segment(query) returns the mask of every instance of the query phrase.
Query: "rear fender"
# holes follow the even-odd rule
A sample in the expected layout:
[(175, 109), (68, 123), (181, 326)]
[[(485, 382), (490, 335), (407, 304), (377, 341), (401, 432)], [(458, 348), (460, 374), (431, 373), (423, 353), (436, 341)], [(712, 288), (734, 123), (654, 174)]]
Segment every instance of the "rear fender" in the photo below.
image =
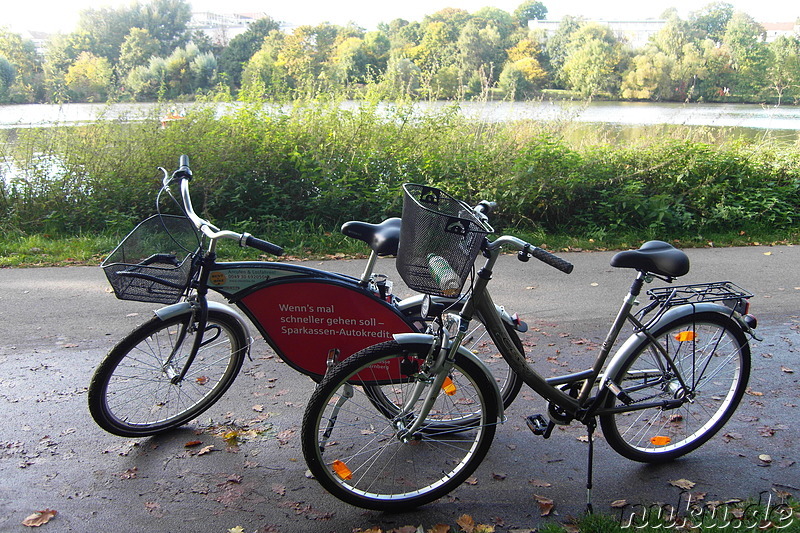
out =
[[(674, 307), (665, 312), (648, 330), (657, 331), (668, 323), (685, 317), (694, 313), (705, 313), (709, 312), (722, 314), (727, 317), (731, 317), (731, 309), (722, 305), (708, 302), (689, 305), (682, 305)], [(609, 363), (600, 383), (600, 391), (605, 386), (608, 379), (617, 376), (628, 357), (649, 341), (644, 333), (640, 332), (630, 336), (615, 354)]]
[[(475, 363), (485, 375), (493, 386), (493, 391), (496, 397), (498, 406), (498, 419), (505, 422), (504, 412), (504, 408), (499, 387), (494, 377), (484, 363), (473, 353), (462, 346), (458, 349), (459, 354)], [(432, 335), (417, 333), (403, 333), (393, 335), (394, 340), (401, 345), (414, 344), (433, 345), (436, 338)]]

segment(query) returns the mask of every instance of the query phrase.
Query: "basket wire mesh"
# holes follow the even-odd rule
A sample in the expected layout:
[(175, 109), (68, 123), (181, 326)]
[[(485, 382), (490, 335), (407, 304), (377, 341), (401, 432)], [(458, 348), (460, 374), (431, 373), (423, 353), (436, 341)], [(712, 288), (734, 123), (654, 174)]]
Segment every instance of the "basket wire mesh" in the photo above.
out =
[(401, 234), (396, 264), (398, 273), (411, 290), (428, 294), (451, 297), (459, 294), (472, 269), (475, 259), (490, 228), (482, 222), (470, 207), (437, 188), (413, 184), (404, 184), (404, 193)]
[(167, 304), (175, 303), (186, 290), (193, 274), (193, 259), (200, 248), (200, 236), (192, 223), (187, 217), (170, 215), (153, 215), (136, 226), (122, 241), (101, 264), (101, 265), (118, 299)]

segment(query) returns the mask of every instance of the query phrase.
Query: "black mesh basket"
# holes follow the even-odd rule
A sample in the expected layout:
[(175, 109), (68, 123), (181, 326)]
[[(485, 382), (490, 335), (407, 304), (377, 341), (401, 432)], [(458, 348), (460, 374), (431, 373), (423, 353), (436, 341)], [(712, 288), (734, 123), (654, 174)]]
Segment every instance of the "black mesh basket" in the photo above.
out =
[(491, 230), (469, 206), (436, 188), (405, 183), (401, 233), (396, 265), (401, 277), (411, 290), (433, 295), (452, 297), (459, 294), (471, 270), (485, 237)]
[(199, 235), (193, 223), (187, 217), (168, 215), (154, 215), (137, 225), (110, 254), (101, 265), (118, 299), (167, 304), (175, 303), (186, 290), (193, 274), (193, 258), (199, 249), (200, 241)]

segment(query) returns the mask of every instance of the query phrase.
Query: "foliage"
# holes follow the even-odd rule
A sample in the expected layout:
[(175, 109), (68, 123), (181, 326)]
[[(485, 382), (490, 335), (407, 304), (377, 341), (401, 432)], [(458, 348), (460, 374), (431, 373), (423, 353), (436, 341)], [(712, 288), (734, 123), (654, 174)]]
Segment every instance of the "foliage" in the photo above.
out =
[(576, 147), (564, 140), (557, 124), (534, 122), (484, 123), (466, 119), (455, 105), (425, 112), (403, 104), (344, 106), (338, 101), (289, 106), (242, 105), (218, 117), (214, 106), (190, 109), (187, 118), (159, 130), (157, 115), (145, 122), (101, 121), (96, 124), (20, 131), (11, 154), (16, 168), (0, 202), (2, 229), (13, 234), (69, 234), (126, 230), (154, 210), (154, 198), (160, 182), (154, 171), (157, 166), (174, 167), (178, 154), (189, 154), (196, 177), (192, 183), (196, 207), (224, 226), (240, 227), (267, 237), (285, 226), (302, 222), (331, 231), (347, 219), (377, 220), (400, 213), (400, 187), (404, 181), (436, 185), (471, 203), (487, 197), (498, 201), (502, 208), (495, 219), (497, 228), (512, 226), (521, 230), (596, 236), (639, 234), (664, 238), (694, 238), (722, 231), (798, 233), (800, 200), (800, 158), (796, 151), (749, 143), (711, 145), (662, 134), (642, 137), (650, 141), (622, 145), (594, 144)]
[[(339, 26), (326, 23), (283, 30), (278, 22), (267, 16), (252, 23), (247, 30), (229, 41), (189, 29), (190, 7), (186, 0), (149, 0), (124, 7), (84, 10), (74, 33), (53, 36), (43, 62), (35, 53), (33, 44), (5, 30), (0, 31), (0, 52), (17, 72), (13, 86), (0, 90), (0, 98), (14, 102), (85, 100), (97, 98), (97, 91), (70, 91), (64, 78), (84, 53), (107, 60), (115, 69), (105, 93), (109, 99), (206, 99), (210, 93), (238, 96), (245, 101), (293, 98), (300, 100), (325, 96), (433, 99), (537, 98), (546, 92), (566, 90), (583, 98), (612, 98), (681, 101), (800, 103), (800, 78), (796, 60), (800, 39), (794, 35), (766, 44), (764, 30), (753, 18), (720, 1), (690, 13), (687, 20), (681, 20), (674, 8), (664, 13), (666, 24), (645, 48), (634, 49), (603, 24), (566, 16), (553, 34), (528, 30), (528, 21), (545, 18), (548, 9), (539, 1), (525, 0), (511, 13), (489, 6), (473, 12), (448, 7), (414, 22), (399, 19), (380, 25), (377, 31), (368, 32), (354, 24)], [(184, 55), (193, 48), (202, 56), (190, 73)], [(519, 54), (534, 44), (535, 53)]]

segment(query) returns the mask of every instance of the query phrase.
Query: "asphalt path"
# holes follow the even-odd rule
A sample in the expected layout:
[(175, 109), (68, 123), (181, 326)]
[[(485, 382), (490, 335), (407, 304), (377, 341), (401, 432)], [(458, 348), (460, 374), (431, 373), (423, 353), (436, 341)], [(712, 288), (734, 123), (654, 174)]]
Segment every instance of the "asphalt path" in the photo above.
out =
[[(545, 404), (527, 389), (507, 411), (508, 421), (499, 427), (491, 450), (472, 480), (440, 500), (407, 514), (389, 514), (350, 507), (327, 494), (306, 473), (299, 442), (300, 418), (314, 384), (282, 363), (261, 339), (228, 394), (194, 424), (155, 438), (127, 439), (111, 436), (94, 425), (86, 406), (86, 389), (94, 368), (125, 333), (151, 316), (154, 305), (119, 301), (109, 291), (102, 271), (96, 267), (0, 269), (0, 406), (0, 531), (24, 531), (23, 520), (32, 512), (51, 508), (59, 512), (42, 530), (140, 532), (227, 531), (240, 525), (245, 532), (349, 532), (357, 528), (452, 525), (464, 514), (499, 531), (529, 531), (551, 521), (564, 523), (584, 512), (586, 448), (580, 424), (557, 429), (549, 441), (530, 433), (523, 422), (526, 415), (546, 412)], [(758, 318), (763, 342), (754, 342), (750, 388), (737, 413), (717, 437), (688, 456), (667, 465), (647, 466), (618, 457), (599, 437), (596, 445), (594, 502), (596, 511), (618, 514), (611, 502), (625, 500), (630, 508), (655, 502), (678, 503), (682, 490), (670, 482), (692, 481), (691, 497), (705, 501), (766, 497), (775, 502), (789, 494), (800, 495), (800, 440), (798, 434), (800, 315), (800, 247), (787, 246), (687, 249), (693, 267), (682, 283), (730, 280), (753, 292), (752, 311)], [(539, 262), (520, 263), (512, 256), (502, 257), (491, 287), (496, 302), (521, 315), (532, 327), (527, 340), (536, 368), (547, 375), (587, 367), (630, 282), (630, 272), (608, 267), (612, 252), (573, 252), (561, 254), (576, 265), (569, 277)], [(323, 269), (359, 274), (365, 262), (344, 260), (305, 263)], [(237, 448), (228, 448), (221, 434), (227, 429), (254, 430)], [(184, 444), (198, 440), (217, 451), (201, 455)], [(545, 518), (538, 502), (552, 500), (554, 507)], [(393, 261), (382, 260), (378, 269), (394, 274)], [(767, 453), (770, 463), (758, 458)]]

